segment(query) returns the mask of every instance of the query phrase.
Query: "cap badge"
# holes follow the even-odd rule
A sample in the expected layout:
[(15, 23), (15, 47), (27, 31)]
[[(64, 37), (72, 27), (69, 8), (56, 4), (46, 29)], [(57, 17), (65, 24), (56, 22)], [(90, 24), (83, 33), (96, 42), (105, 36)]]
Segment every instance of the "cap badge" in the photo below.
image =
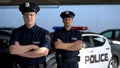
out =
[(68, 15), (69, 13), (69, 11), (66, 11), (65, 14)]
[(25, 7), (30, 7), (30, 3), (28, 2), (26, 2)]

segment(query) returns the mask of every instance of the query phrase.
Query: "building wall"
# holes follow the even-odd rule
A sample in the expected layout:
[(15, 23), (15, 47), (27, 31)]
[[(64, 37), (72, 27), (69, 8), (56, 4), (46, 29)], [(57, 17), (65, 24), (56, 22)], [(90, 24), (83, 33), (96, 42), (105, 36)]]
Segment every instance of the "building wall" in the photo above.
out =
[[(62, 11), (69, 10), (73, 11), (75, 14), (76, 15), (73, 22), (73, 26), (86, 26), (90, 29), (88, 31), (96, 32), (100, 32), (107, 29), (114, 28), (120, 28), (120, 5), (62, 5), (58, 7), (43, 7), (39, 6), (41, 7), (39, 14), (38, 12), (38, 17), (36, 21), (37, 24), (42, 27), (50, 31), (51, 32), (53, 31), (52, 27), (55, 26), (63, 26), (62, 19), (60, 18), (60, 14)], [(18, 9), (18, 5), (17, 7), (8, 7), (0, 6), (0, 27), (18, 27), (22, 25), (23, 24), (24, 24), (23, 18), (21, 13)]]

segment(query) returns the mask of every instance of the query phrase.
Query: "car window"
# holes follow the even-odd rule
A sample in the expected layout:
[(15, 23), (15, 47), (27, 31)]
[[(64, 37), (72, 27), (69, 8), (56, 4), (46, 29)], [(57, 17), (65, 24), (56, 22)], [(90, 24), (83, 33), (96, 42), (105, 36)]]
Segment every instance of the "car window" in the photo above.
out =
[(115, 38), (116, 36), (117, 38), (120, 33), (120, 31), (116, 31), (115, 34)]
[(83, 47), (86, 48), (92, 47), (90, 43), (90, 40), (88, 36), (84, 36), (83, 39), (83, 44), (84, 42)]
[(112, 31), (107, 32), (103, 33), (104, 36), (110, 39), (112, 36)]
[(120, 31), (116, 31), (115, 34), (115, 36), (116, 40), (120, 40)]
[(94, 43), (94, 47), (96, 47), (104, 45), (105, 41), (105, 39), (101, 37), (97, 36), (92, 36), (93, 41)]

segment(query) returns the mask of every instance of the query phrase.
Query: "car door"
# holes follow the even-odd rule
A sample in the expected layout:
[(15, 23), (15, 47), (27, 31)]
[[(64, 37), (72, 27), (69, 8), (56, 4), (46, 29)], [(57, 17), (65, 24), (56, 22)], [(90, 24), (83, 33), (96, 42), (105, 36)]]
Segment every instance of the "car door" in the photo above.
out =
[(83, 67), (81, 68), (107, 68), (108, 65), (112, 55), (111, 54), (111, 49), (109, 44), (107, 40), (107, 39), (102, 36), (97, 35), (93, 34), (85, 34), (84, 36), (83, 34), (83, 39), (84, 45), (83, 45), (84, 47), (81, 51), (80, 49), (80, 54), (79, 55), (80, 57), (79, 68)]

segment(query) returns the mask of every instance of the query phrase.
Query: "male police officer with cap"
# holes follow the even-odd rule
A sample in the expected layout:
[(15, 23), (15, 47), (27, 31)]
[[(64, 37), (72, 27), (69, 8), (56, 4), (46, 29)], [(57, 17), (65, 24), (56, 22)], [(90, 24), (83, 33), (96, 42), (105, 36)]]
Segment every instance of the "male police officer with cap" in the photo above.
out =
[(18, 64), (17, 67), (20, 68), (18, 67), (23, 68), (45, 68), (46, 64), (46, 59), (45, 59), (48, 54), (49, 50), (50, 41), (49, 32), (46, 30), (36, 25), (35, 21), (37, 16), (37, 12), (39, 11), (39, 6), (34, 3), (28, 2), (24, 2), (26, 3), (21, 4), (19, 8), (20, 12), (21, 11), (23, 15), (23, 17), (25, 24), (18, 28), (13, 31), (12, 34), (10, 41), (9, 53), (10, 52), (13, 56), (14, 54), (15, 60), (15, 62)]
[(60, 14), (60, 15), (63, 21), (64, 25), (64, 27), (62, 29), (58, 30), (55, 31), (54, 36), (54, 45), (57, 51), (56, 53), (56, 57), (57, 63), (58, 63), (57, 68), (78, 68), (78, 57), (79, 51), (82, 47), (82, 40), (81, 42), (82, 38), (81, 33), (82, 32), (78, 31), (72, 29), (72, 25), (73, 19), (75, 15), (72, 11), (65, 11)]

